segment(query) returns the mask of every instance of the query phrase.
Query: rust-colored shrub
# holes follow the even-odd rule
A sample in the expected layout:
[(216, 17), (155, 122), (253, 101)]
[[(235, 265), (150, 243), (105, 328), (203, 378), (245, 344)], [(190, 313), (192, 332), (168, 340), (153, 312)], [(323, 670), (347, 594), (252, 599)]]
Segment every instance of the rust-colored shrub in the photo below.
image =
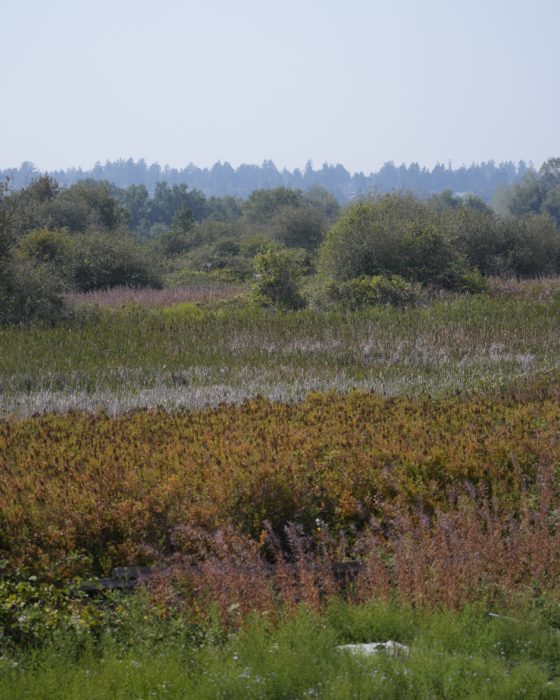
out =
[[(553, 521), (560, 506), (556, 475), (560, 457), (560, 383), (551, 375), (504, 392), (454, 396), (439, 400), (424, 398), (386, 398), (364, 393), (312, 395), (300, 404), (283, 405), (256, 398), (241, 405), (174, 414), (158, 411), (139, 412), (117, 418), (74, 413), (0, 423), (0, 557), (54, 577), (105, 571), (115, 565), (149, 563), (174, 554), (195, 554), (201, 546), (193, 532), (213, 533), (227, 527), (258, 541), (265, 519), (286, 545), (285, 524), (294, 522), (307, 536), (315, 531), (317, 519), (330, 528), (334, 540), (346, 535), (352, 543), (374, 517), (378, 521), (377, 539), (391, 538), (404, 528), (412, 544), (403, 536), (393, 556), (404, 564), (414, 559), (425, 538), (421, 516), (442, 529), (438, 537), (430, 530), (431, 546), (453, 550), (457, 542), (446, 531), (484, 543), (500, 540), (505, 514), (511, 519), (511, 539), (523, 524)], [(485, 531), (478, 532), (476, 518), (464, 504), (465, 484), (478, 491), (490, 513), (499, 513), (500, 523), (495, 535), (490, 515)], [(522, 538), (535, 561), (547, 551)], [(495, 549), (507, 569), (511, 554)], [(547, 493), (547, 501), (534, 510), (538, 493)], [(449, 567), (460, 566), (450, 555)], [(478, 549), (473, 543), (473, 560)]]

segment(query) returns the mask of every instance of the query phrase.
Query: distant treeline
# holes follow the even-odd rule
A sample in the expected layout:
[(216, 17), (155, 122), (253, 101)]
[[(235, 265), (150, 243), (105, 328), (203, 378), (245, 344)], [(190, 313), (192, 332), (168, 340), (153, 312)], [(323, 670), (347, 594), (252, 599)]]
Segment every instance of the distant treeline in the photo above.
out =
[[(265, 160), (261, 166), (244, 164), (234, 169), (229, 163), (216, 162), (211, 168), (200, 168), (191, 164), (182, 169), (163, 167), (156, 163), (149, 165), (142, 159), (135, 161), (131, 158), (127, 160), (108, 161), (104, 164), (98, 163), (90, 170), (74, 168), (49, 172), (61, 186), (69, 186), (83, 179), (105, 180), (121, 188), (143, 184), (152, 194), (160, 181), (170, 185), (187, 184), (192, 189), (198, 189), (207, 196), (247, 198), (254, 190), (281, 187), (305, 190), (315, 186), (322, 186), (343, 204), (365, 194), (373, 192), (383, 193), (398, 190), (405, 190), (422, 197), (448, 189), (455, 193), (470, 193), (489, 202), (497, 191), (513, 185), (521, 180), (530, 167), (524, 162), (515, 163), (511, 161), (497, 164), (493, 161), (456, 168), (439, 164), (430, 170), (416, 163), (397, 165), (389, 161), (377, 172), (366, 175), (362, 172), (351, 173), (341, 165), (324, 164), (317, 170), (309, 160), (304, 169), (279, 170), (271, 160)], [(34, 163), (24, 162), (20, 167), (0, 170), (0, 179), (9, 178), (12, 189), (26, 188), (40, 174)]]

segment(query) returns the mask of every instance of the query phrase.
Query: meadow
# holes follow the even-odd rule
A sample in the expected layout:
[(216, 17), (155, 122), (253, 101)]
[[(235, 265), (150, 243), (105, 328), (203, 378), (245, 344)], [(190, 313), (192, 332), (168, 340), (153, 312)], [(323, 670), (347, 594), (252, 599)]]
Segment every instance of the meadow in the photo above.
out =
[(435, 397), (457, 390), (479, 389), (560, 365), (560, 336), (557, 331), (560, 308), (556, 295), (544, 300), (527, 294), (523, 298), (500, 296), (451, 297), (412, 309), (381, 307), (357, 313), (300, 311), (272, 313), (235, 302), (213, 305), (184, 302), (165, 308), (148, 309), (140, 304), (85, 313), (80, 321), (52, 328), (26, 327), (0, 329), (0, 414), (18, 416), (73, 410), (104, 411), (113, 416), (137, 408), (194, 409), (226, 403), (238, 403), (257, 395), (279, 402), (299, 401), (312, 391), (347, 391), (354, 388), (390, 395), (426, 393)]
[[(312, 698), (560, 698), (560, 490), (558, 486), (560, 407), (560, 307), (556, 282), (495, 282), (491, 295), (442, 295), (412, 308), (375, 307), (361, 312), (274, 311), (252, 308), (228, 288), (193, 297), (165, 290), (131, 298), (126, 290), (103, 295), (73, 319), (47, 328), (37, 325), (0, 328), (0, 696), (20, 698)], [(94, 601), (80, 594), (80, 583), (124, 565), (150, 564), (158, 572), (132, 596), (110, 594)], [(407, 645), (406, 653), (358, 657), (337, 649), (340, 644), (390, 640)], [(351, 581), (334, 575), (336, 563), (360, 561), (360, 569)]]
[[(0, 697), (27, 698), (471, 698), (560, 697), (560, 246), (558, 209), (559, 163), (553, 157), (500, 197), (499, 213), (478, 197), (443, 192), (420, 198), (405, 192), (376, 193), (341, 208), (334, 196), (322, 188), (254, 190), (246, 200), (207, 196), (183, 184), (119, 187), (89, 179), (65, 187), (46, 174), (18, 189), (0, 182)], [(361, 658), (339, 646), (363, 642), (388, 644)]]

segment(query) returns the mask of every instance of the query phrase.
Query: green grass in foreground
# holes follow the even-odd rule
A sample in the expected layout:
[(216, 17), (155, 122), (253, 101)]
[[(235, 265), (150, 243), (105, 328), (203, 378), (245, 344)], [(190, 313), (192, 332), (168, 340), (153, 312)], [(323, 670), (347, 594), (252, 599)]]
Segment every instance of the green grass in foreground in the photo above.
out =
[(141, 407), (193, 408), (225, 402), (238, 402), (258, 394), (275, 401), (299, 400), (312, 391), (361, 389), (393, 394), (426, 392), (432, 395), (496, 384), (560, 364), (560, 302), (478, 296), (436, 302), (428, 307), (403, 310), (385, 307), (353, 314), (311, 312), (274, 313), (236, 306), (210, 311), (186, 303), (164, 309), (125, 308), (119, 311), (106, 311), (90, 321), (50, 329), (16, 328), (0, 330), (0, 415), (20, 415), (77, 409), (117, 413)]
[[(354, 606), (338, 602), (331, 605), (321, 617), (302, 608), (295, 618), (284, 620), (274, 627), (262, 617), (254, 617), (238, 633), (227, 635), (217, 625), (193, 642), (187, 627), (169, 626), (167, 634), (160, 628), (136, 628), (136, 636), (119, 635), (106, 637), (95, 645), (66, 636), (51, 647), (19, 657), (0, 658), (0, 698), (77, 700), (147, 698), (274, 698), (290, 700), (309, 698), (491, 698), (560, 698), (560, 633), (543, 614), (526, 614), (521, 618), (493, 618), (477, 609), (466, 609), (460, 613), (422, 611), (382, 604)], [(383, 654), (360, 658), (336, 649), (339, 644), (390, 639), (409, 645), (410, 653), (397, 656)]]

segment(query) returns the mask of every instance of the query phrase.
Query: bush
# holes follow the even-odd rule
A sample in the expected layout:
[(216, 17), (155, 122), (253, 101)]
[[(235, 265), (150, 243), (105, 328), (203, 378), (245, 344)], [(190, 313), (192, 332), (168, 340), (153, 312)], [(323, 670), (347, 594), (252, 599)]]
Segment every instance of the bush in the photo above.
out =
[[(7, 572), (3, 570), (0, 579), (0, 627), (2, 631), (2, 641), (4, 649), (28, 648), (47, 643), (63, 630), (72, 629), (76, 632), (84, 634), (107, 622), (109, 615), (105, 610), (80, 598), (73, 586), (56, 586), (51, 583), (39, 582), (36, 576), (31, 576), (18, 572)], [(0, 566), (4, 569), (6, 562), (0, 559)]]
[(299, 284), (302, 274), (302, 266), (296, 251), (274, 246), (270, 246), (256, 255), (254, 263), (257, 279), (251, 293), (251, 300), (261, 306), (269, 306), (287, 309), (302, 309), (305, 304), (299, 290)]
[(460, 286), (462, 277), (467, 269), (464, 260), (445, 231), (440, 227), (432, 224), (418, 227), (412, 226), (402, 240), (402, 269), (401, 273), (409, 279), (425, 284), (446, 289), (455, 289)]
[(362, 201), (347, 207), (335, 225), (329, 230), (320, 251), (320, 267), (327, 274), (335, 279), (348, 280), (364, 275), (395, 273), (401, 264), (398, 236), (404, 223), (413, 217), (417, 208), (417, 202), (411, 198), (403, 199), (389, 195), (374, 201)]
[(188, 233), (175, 230), (169, 230), (158, 235), (154, 240), (154, 249), (166, 258), (173, 258), (183, 254), (191, 249), (193, 245), (192, 236)]
[(466, 206), (460, 209), (445, 213), (444, 217), (445, 223), (452, 236), (454, 243), (465, 257), (468, 265), (479, 270), (483, 275), (500, 275), (506, 272), (507, 260), (504, 254), (504, 233), (500, 220), (490, 212)]
[[(407, 195), (392, 194), (349, 206), (328, 234), (320, 252), (320, 270), (336, 280), (348, 280), (364, 276), (397, 274), (410, 281), (444, 289), (469, 290), (474, 278), (469, 270), (477, 269), (483, 275), (513, 275), (522, 278), (556, 274), (560, 266), (560, 233), (550, 217), (542, 214), (500, 220), (481, 205), (472, 206), (467, 199), (462, 205), (456, 197), (453, 206), (435, 206), (433, 197), (427, 204)], [(480, 291), (480, 277), (474, 286)]]
[(41, 229), (32, 232), (22, 239), (17, 249), (17, 256), (30, 262), (47, 265), (63, 279), (67, 278), (75, 240), (73, 236), (65, 231), (57, 231)]
[(5, 262), (2, 266), (0, 277), (0, 324), (15, 324), (36, 321), (48, 323), (54, 323), (64, 317), (66, 309), (62, 294), (62, 283), (47, 266), (26, 261), (12, 261)]
[(172, 224), (172, 230), (181, 233), (187, 233), (194, 227), (195, 221), (192, 210), (187, 206), (182, 206), (174, 216)]
[(524, 278), (551, 275), (558, 271), (560, 256), (560, 234), (553, 221), (546, 215), (532, 215), (530, 216), (509, 219), (503, 225), (508, 268), (515, 275), (519, 278)]
[(116, 230), (119, 226), (128, 223), (128, 212), (114, 197), (109, 183), (90, 180), (81, 180), (53, 198), (44, 212), (44, 222), (50, 228), (62, 228), (66, 227), (73, 231), (84, 231), (94, 228), (109, 230)]
[(303, 193), (299, 190), (295, 190), (283, 187), (276, 187), (278, 188), (254, 190), (244, 204), (243, 209), (245, 216), (250, 223), (265, 225), (281, 210), (287, 207), (291, 208), (300, 207), (303, 203)]
[(450, 288), (455, 286), (461, 274), (466, 271), (466, 265), (462, 255), (454, 244), (443, 215), (411, 196), (391, 194), (372, 200), (360, 202), (349, 206), (328, 234), (320, 252), (320, 266), (323, 272), (337, 280), (350, 280), (361, 276), (398, 275), (408, 280)]
[(324, 217), (318, 209), (310, 206), (304, 207), (286, 207), (280, 210), (274, 218), (272, 224), (272, 232), (275, 239), (280, 243), (288, 247), (303, 248), (310, 251), (315, 250), (321, 242), (326, 228)]
[(198, 307), (195, 303), (189, 302), (180, 302), (167, 307), (166, 307), (161, 310), (161, 314), (165, 319), (182, 322), (186, 322), (203, 319), (206, 315), (204, 310)]
[(490, 290), (490, 284), (487, 278), (485, 278), (476, 268), (464, 274), (461, 279), (460, 290), (461, 291), (471, 294), (477, 294), (488, 293)]
[(223, 237), (191, 250), (188, 255), (183, 258), (181, 262), (188, 270), (210, 273), (215, 277), (230, 282), (238, 282), (249, 278), (253, 269), (252, 261), (242, 248), (240, 242), (232, 238)]
[(10, 251), (16, 240), (16, 234), (17, 226), (15, 218), (13, 198), (8, 197), (8, 188), (7, 183), (0, 182), (0, 262), (10, 257)]
[(83, 292), (117, 286), (162, 288), (161, 272), (159, 265), (147, 248), (127, 233), (98, 233), (81, 236), (77, 240), (73, 256), (71, 278), (75, 287)]
[(327, 286), (327, 294), (330, 300), (346, 309), (355, 310), (369, 306), (388, 304), (402, 307), (414, 304), (416, 300), (416, 296), (413, 286), (401, 277), (397, 275), (387, 276), (381, 275), (369, 276), (365, 275), (348, 281), (338, 282), (330, 282)]
[(264, 234), (260, 233), (261, 234), (251, 234), (243, 236), (239, 241), (239, 246), (240, 254), (245, 257), (253, 259), (262, 249), (267, 247), (271, 242), (270, 238)]

